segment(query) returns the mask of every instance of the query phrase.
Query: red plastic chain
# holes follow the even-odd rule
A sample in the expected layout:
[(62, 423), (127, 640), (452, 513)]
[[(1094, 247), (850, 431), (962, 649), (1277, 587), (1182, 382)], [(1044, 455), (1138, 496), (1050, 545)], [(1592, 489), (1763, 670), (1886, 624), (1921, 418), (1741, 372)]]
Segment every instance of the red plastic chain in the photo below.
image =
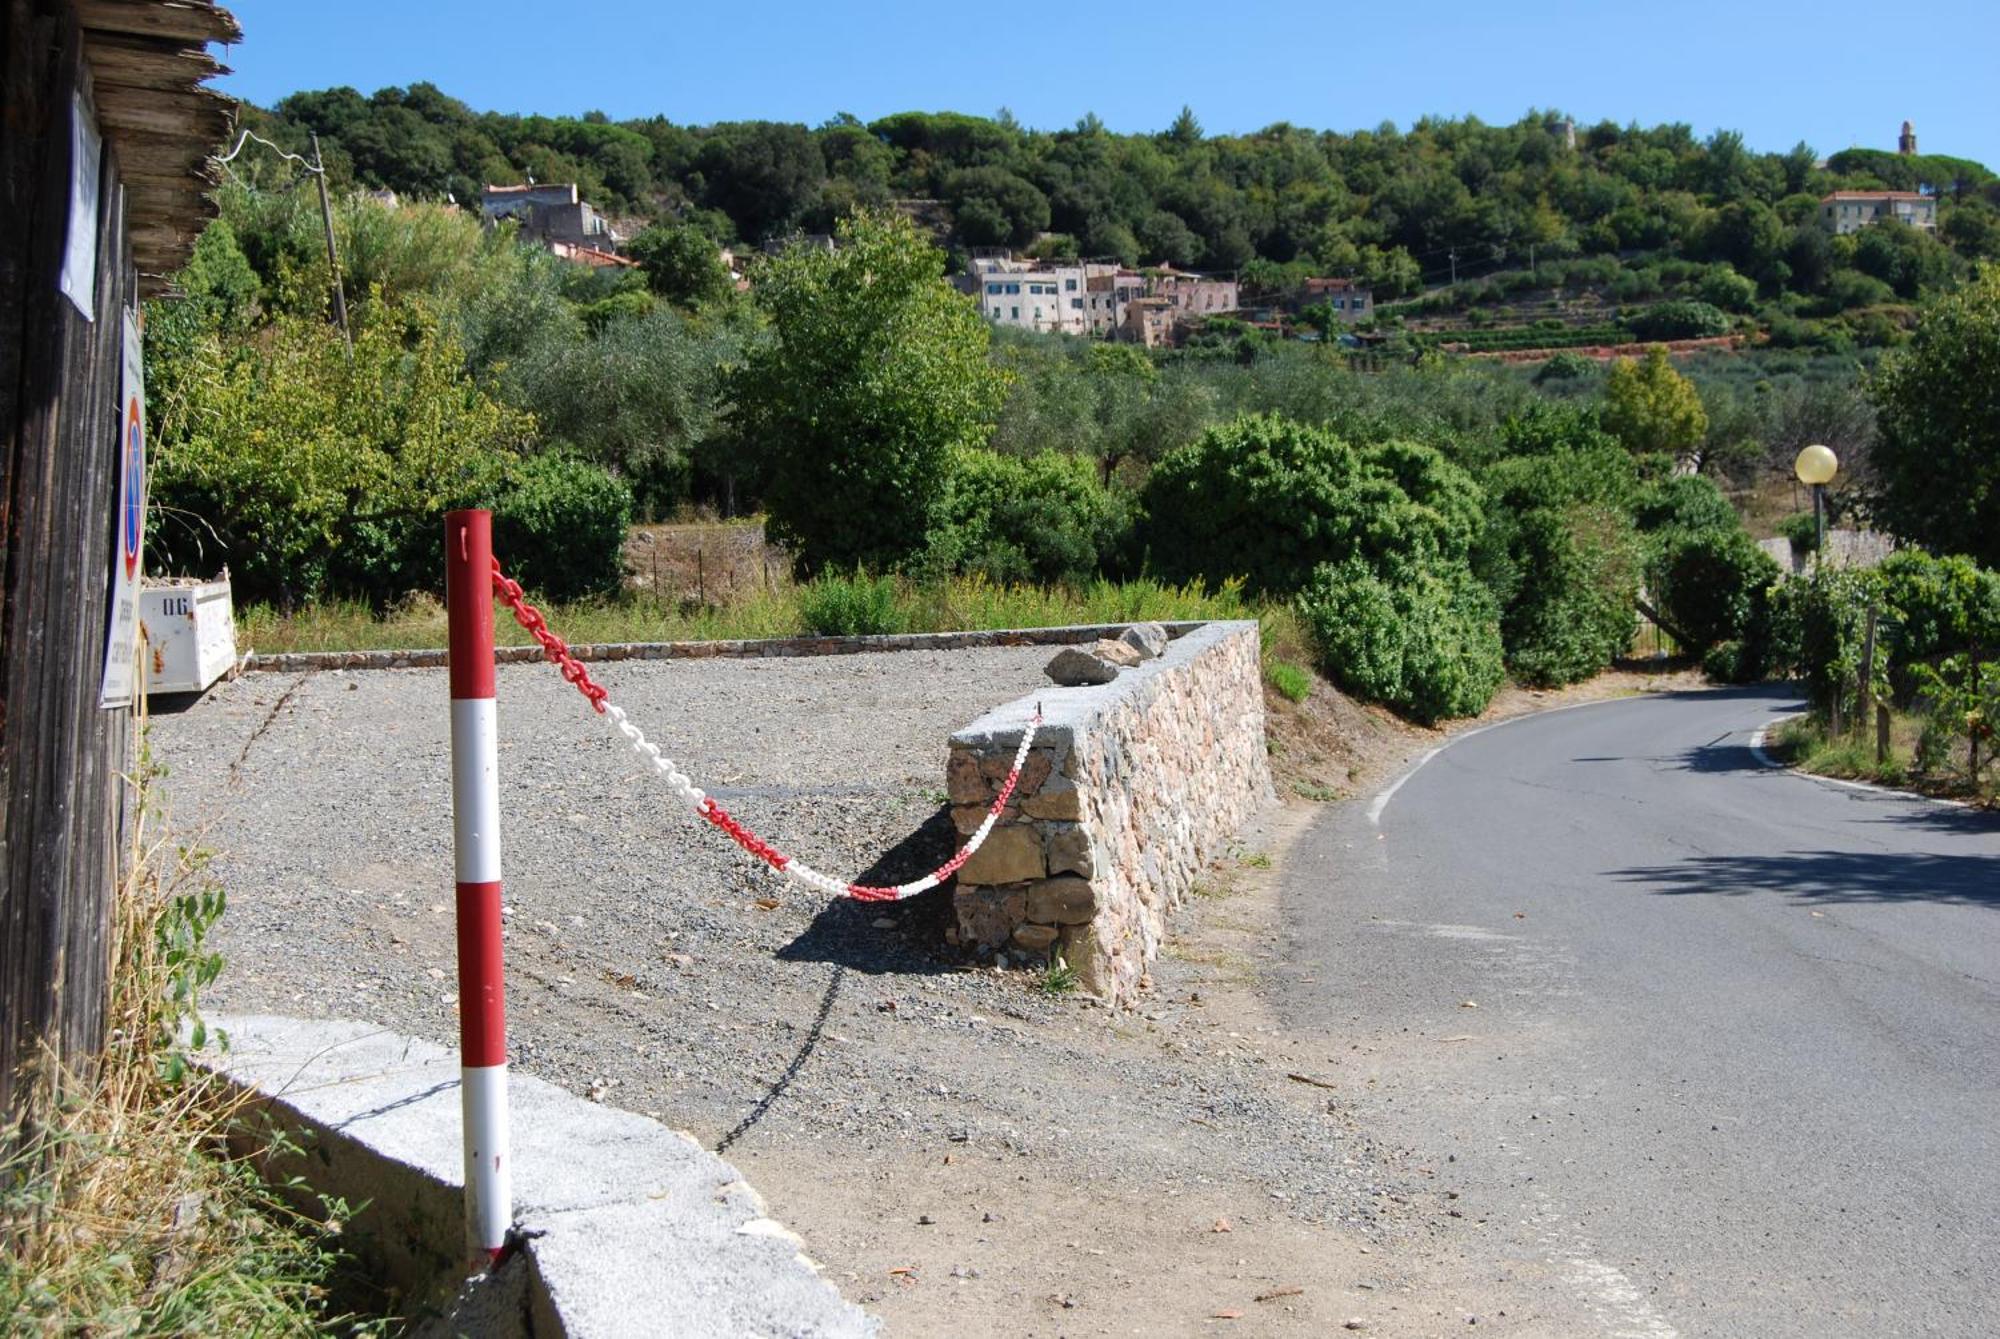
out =
[(698, 812), (701, 816), (728, 836), (744, 850), (780, 872), (790, 863), (789, 859), (735, 819), (710, 796), (704, 800)]
[(496, 557), (491, 564), (495, 593), (510, 608), (517, 623), (539, 643), (547, 659), (559, 667), (563, 678), (578, 690), (600, 715), (604, 712), (608, 692), (591, 678), (584, 665), (571, 654), (568, 644), (550, 629), (542, 612), (526, 600), (522, 585), (505, 576)]

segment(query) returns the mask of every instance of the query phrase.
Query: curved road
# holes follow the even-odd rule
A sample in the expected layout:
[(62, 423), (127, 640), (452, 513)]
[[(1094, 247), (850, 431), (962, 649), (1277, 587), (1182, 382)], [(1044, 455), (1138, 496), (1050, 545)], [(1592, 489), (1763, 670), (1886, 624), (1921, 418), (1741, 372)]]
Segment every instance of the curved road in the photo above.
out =
[(2000, 1329), (2000, 821), (1970, 810), (1807, 778), (1768, 767), (1749, 746), (1756, 729), (1803, 706), (1781, 689), (1673, 694), (1546, 713), (1459, 738), (1402, 781), (1376, 815), (1359, 803), (1332, 812), (1296, 847), (1285, 878), (1295, 977), (1285, 989), (1289, 1021), (1333, 1040), (1364, 1120), (1430, 1166), (1465, 1222), (1448, 1237), (1486, 1333), (1670, 1336), (1992, 1335)]

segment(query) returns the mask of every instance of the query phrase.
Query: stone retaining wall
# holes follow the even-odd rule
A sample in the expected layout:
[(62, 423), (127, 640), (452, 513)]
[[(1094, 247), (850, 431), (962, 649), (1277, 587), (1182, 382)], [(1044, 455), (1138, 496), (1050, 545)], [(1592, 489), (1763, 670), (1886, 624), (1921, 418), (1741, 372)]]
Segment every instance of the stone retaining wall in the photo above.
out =
[(1130, 1002), (1158, 950), (1170, 913), (1188, 896), (1201, 869), (1252, 814), (1274, 797), (1267, 761), (1257, 622), (1233, 621), (1180, 627), (1165, 653), (1097, 687), (1053, 687), (995, 709), (952, 736), (946, 783), (961, 839), (977, 828), (996, 795), (1038, 703), (1045, 718), (1012, 799), (988, 841), (960, 870), (955, 898), (957, 942), (986, 949), (1055, 950), (1078, 973), (1085, 987), (1116, 1005)]
[[(577, 644), (569, 646), (574, 658), (587, 662), (643, 660), (733, 658), (780, 658), (903, 651), (944, 650), (1040, 645), (1076, 645), (1116, 636), (1127, 625), (1110, 624), (959, 632), (678, 642)], [(244, 671), (298, 673), (330, 670), (441, 668), (447, 664), (447, 652), (440, 648), (366, 651), (326, 651), (249, 655), (241, 666)], [(543, 659), (540, 648), (532, 646), (502, 646), (495, 649), (496, 663), (526, 663)], [(1165, 624), (1175, 634), (1201, 625), (1192, 621)]]

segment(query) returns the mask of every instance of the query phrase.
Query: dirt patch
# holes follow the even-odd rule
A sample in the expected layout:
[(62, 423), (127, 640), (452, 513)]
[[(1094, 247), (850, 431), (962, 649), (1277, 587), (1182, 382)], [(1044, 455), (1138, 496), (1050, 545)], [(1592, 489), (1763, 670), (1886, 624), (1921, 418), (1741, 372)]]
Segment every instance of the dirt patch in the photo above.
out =
[(624, 549), (627, 588), (655, 594), (664, 599), (716, 606), (749, 594), (774, 590), (790, 583), (790, 560), (783, 550), (767, 541), (761, 521), (680, 524), (663, 523), (631, 527)]

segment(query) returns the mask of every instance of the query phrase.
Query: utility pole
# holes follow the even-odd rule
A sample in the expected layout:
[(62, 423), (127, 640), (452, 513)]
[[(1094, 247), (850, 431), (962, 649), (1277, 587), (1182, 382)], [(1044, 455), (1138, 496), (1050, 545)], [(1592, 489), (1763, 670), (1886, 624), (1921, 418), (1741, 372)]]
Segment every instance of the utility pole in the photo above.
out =
[(316, 131), (311, 137), (314, 154), (313, 170), (317, 183), (319, 202), (321, 207), (327, 254), (330, 266), (335, 314), (341, 329), (350, 362), (352, 357), (352, 342), (333, 228), (333, 223), (323, 161)]

